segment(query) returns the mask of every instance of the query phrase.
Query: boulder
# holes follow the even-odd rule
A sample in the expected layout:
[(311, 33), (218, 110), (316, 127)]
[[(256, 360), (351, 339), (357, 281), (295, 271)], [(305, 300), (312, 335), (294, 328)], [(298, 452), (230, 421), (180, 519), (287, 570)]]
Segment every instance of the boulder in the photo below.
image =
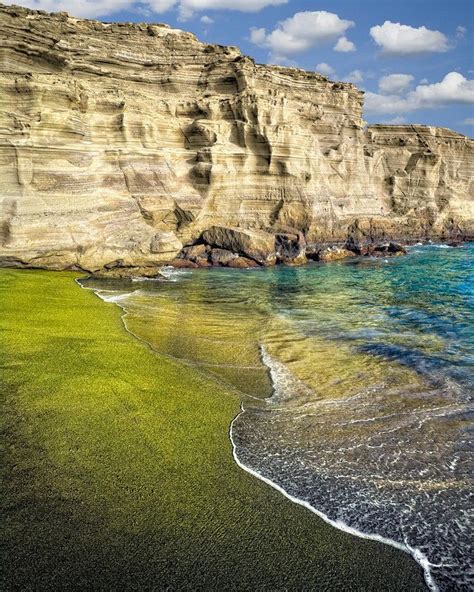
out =
[(174, 259), (168, 264), (172, 266), (172, 267), (179, 268), (199, 268), (198, 264), (192, 261), (190, 261), (186, 259)]
[(380, 244), (368, 249), (366, 254), (370, 256), (381, 257), (394, 256), (398, 256), (403, 255), (407, 253), (406, 249), (401, 245), (394, 242), (389, 242), (391, 243)]
[(233, 268), (241, 269), (258, 267), (258, 264), (252, 259), (251, 259), (244, 257), (238, 257), (234, 259), (233, 259), (228, 263), (228, 267)]
[(404, 246), (394, 242), (390, 242), (388, 246), (388, 252), (391, 254), (398, 255), (407, 254), (407, 250)]
[(341, 260), (357, 256), (354, 252), (342, 247), (334, 246), (324, 248), (318, 252), (316, 260), (325, 262), (329, 262)]
[(287, 265), (302, 265), (307, 263), (307, 258), (305, 253), (306, 243), (303, 233), (295, 229), (286, 229), (276, 233), (275, 237), (276, 251), (278, 261)]
[(267, 232), (258, 230), (251, 230), (234, 227), (228, 227), (214, 226), (204, 232), (202, 236), (203, 240), (211, 246), (216, 247), (240, 254), (257, 262), (262, 265), (270, 266), (276, 264), (275, 240), (275, 236)]
[(218, 265), (225, 266), (229, 264), (233, 260), (239, 257), (238, 254), (232, 252), (227, 250), (218, 248), (214, 248), (211, 252), (211, 261), (213, 265)]
[(133, 266), (131, 267), (117, 267), (109, 268), (105, 267), (92, 273), (92, 277), (99, 279), (128, 279), (137, 277), (153, 279), (161, 277), (165, 277), (161, 273), (161, 267), (139, 267)]
[(207, 259), (207, 246), (204, 244), (199, 244), (195, 245), (188, 246), (183, 248), (181, 252), (180, 257), (181, 258), (187, 259), (191, 261), (195, 261), (199, 258), (203, 258), (203, 257)]

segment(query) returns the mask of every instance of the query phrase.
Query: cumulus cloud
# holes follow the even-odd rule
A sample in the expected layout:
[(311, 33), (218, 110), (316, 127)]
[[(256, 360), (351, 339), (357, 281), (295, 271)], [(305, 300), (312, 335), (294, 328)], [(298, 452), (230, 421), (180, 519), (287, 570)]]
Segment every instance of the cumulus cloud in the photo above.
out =
[(272, 32), (268, 32), (264, 29), (251, 29), (250, 39), (257, 45), (261, 47), (269, 48), (274, 55), (289, 56), (303, 52), (313, 47), (330, 43), (342, 36), (350, 27), (354, 26), (354, 22), (340, 18), (337, 14), (324, 11), (318, 11), (312, 12), (308, 11), (299, 13), (279, 23)]
[(104, 17), (125, 10), (148, 9), (156, 13), (162, 13), (174, 7), (179, 8), (179, 16), (181, 20), (186, 20), (192, 17), (195, 12), (207, 10), (238, 10), (244, 12), (256, 12), (266, 7), (286, 4), (289, 0), (1, 0), (6, 4), (20, 4), (26, 7), (39, 10), (45, 10), (51, 12), (66, 11), (75, 16), (90, 18)]
[(357, 69), (349, 73), (344, 79), (345, 81), (355, 83), (353, 84), (358, 84), (363, 82), (364, 80), (364, 75), (362, 71)]
[(315, 70), (320, 73), (326, 76), (330, 76), (335, 74), (335, 70), (328, 64), (323, 62), (316, 65)]
[(214, 23), (214, 19), (206, 15), (201, 17), (200, 22), (206, 25), (210, 25)]
[(439, 31), (427, 29), (423, 26), (416, 28), (398, 23), (394, 23), (390, 21), (385, 21), (383, 25), (373, 26), (370, 30), (370, 34), (378, 46), (382, 48), (382, 53), (390, 55), (412, 55), (428, 53), (437, 53), (446, 52), (449, 48), (448, 39), (444, 34)]
[(463, 39), (467, 31), (466, 27), (459, 25), (456, 29), (456, 38), (459, 39)]
[(354, 43), (347, 39), (348, 38), (344, 36), (339, 38), (335, 46), (334, 45), (334, 50), (338, 52), (343, 52), (343, 53), (355, 51), (356, 47)]
[(265, 28), (256, 28), (254, 27), (250, 29), (250, 41), (254, 44), (260, 46), (264, 45), (267, 37), (266, 30)]
[(415, 90), (409, 92), (405, 95), (389, 94), (383, 94), (367, 92), (365, 106), (367, 111), (373, 113), (402, 113), (424, 108), (433, 108), (445, 106), (452, 104), (474, 104), (474, 80), (468, 80), (461, 74), (457, 72), (451, 72), (446, 75), (442, 81), (432, 84), (418, 85)]
[(392, 75), (383, 76), (379, 81), (379, 89), (381, 93), (388, 94), (399, 94), (407, 90), (414, 78), (412, 75), (404, 74), (390, 74)]

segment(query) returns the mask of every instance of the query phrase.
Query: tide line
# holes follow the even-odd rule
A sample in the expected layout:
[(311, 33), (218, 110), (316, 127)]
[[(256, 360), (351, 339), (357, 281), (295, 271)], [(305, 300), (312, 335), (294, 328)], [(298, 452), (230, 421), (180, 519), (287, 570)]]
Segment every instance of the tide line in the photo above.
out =
[(233, 430), (235, 422), (246, 412), (242, 402), (240, 411), (231, 423), (229, 430), (229, 436), (232, 446), (232, 451), (234, 460), (239, 467), (254, 477), (262, 481), (276, 490), (292, 502), (307, 509), (315, 514), (328, 524), (340, 530), (358, 537), (364, 539), (372, 540), (386, 544), (410, 554), (423, 570), (425, 581), (431, 592), (439, 592), (439, 589), (434, 580), (430, 570), (431, 564), (426, 555), (416, 548), (412, 548), (407, 543), (403, 544), (376, 534), (370, 534), (359, 531), (353, 528), (341, 521), (336, 521), (331, 519), (325, 514), (311, 505), (309, 502), (298, 498), (290, 494), (282, 487), (243, 463), (239, 458), (237, 452), (237, 448), (233, 436)]

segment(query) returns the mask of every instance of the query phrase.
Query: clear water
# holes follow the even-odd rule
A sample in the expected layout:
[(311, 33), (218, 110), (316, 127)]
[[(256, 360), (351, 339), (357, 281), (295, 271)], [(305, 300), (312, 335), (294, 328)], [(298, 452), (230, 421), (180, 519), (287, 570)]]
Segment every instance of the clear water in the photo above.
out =
[(160, 352), (178, 359), (230, 386), (241, 394), (244, 410), (234, 423), (232, 435), (239, 461), (334, 520), (363, 533), (380, 535), (426, 557), (433, 590), (473, 590), (474, 572), (469, 562), (472, 509), (472, 407), (474, 346), (473, 281), (474, 244), (456, 248), (437, 246), (412, 247), (408, 256), (386, 260), (364, 260), (302, 267), (236, 271), (223, 269), (170, 272), (167, 280), (127, 282), (89, 282), (104, 299), (117, 302), (127, 309), (126, 326)]

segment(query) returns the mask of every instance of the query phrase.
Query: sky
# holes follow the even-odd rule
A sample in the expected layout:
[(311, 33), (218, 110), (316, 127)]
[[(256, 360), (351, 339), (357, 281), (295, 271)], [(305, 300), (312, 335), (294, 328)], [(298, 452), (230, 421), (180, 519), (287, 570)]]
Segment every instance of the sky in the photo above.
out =
[(320, 72), (334, 80), (350, 81), (366, 92), (364, 118), (369, 123), (418, 123), (448, 127), (472, 137), (474, 133), (474, 0), (156, 0), (0, 0), (5, 4), (18, 4), (32, 8), (54, 11), (64, 10), (72, 15), (108, 21), (147, 22), (164, 22), (173, 27), (193, 32), (205, 42), (236, 46), (259, 63), (287, 65)]

